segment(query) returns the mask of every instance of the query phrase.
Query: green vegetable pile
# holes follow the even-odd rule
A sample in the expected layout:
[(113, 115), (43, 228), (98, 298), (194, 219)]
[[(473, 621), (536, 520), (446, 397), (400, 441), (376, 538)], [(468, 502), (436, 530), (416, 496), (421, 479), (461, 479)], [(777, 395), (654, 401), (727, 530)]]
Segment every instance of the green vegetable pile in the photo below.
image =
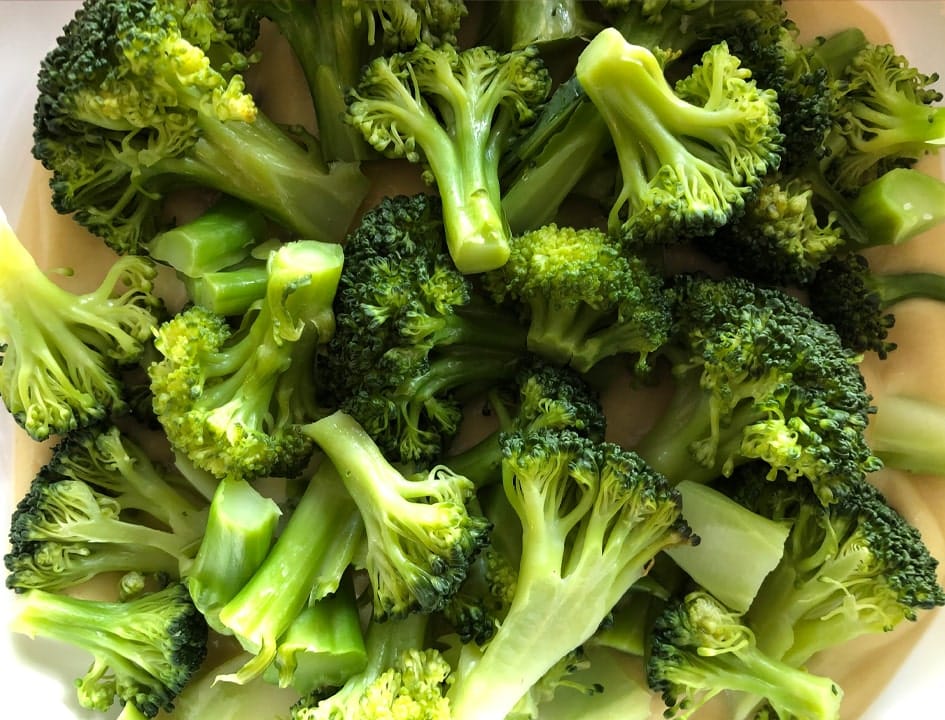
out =
[[(476, 720), (692, 716), (713, 709), (728, 719), (840, 719), (843, 687), (808, 665), (822, 652), (898, 627), (945, 603), (936, 557), (873, 480), (883, 467), (945, 476), (942, 408), (894, 394), (874, 405), (861, 364), (897, 351), (888, 333), (905, 298), (945, 301), (945, 276), (871, 271), (869, 250), (897, 247), (945, 220), (945, 183), (916, 166), (945, 143), (945, 106), (931, 76), (854, 27), (806, 42), (781, 2), (767, 0), (540, 0), (483, 4), (458, 0), (86, 0), (39, 68), (33, 154), (49, 173), (52, 205), (104, 242), (116, 257), (97, 290), (78, 295), (56, 285), (4, 221), (0, 233), (0, 398), (26, 435), (52, 450), (13, 512), (5, 565), (17, 632), (71, 644), (93, 657), (75, 686), (79, 706), (128, 718), (252, 717), (285, 720)], [(316, 124), (287, 126), (267, 114), (267, 37), (283, 42), (297, 64)]]

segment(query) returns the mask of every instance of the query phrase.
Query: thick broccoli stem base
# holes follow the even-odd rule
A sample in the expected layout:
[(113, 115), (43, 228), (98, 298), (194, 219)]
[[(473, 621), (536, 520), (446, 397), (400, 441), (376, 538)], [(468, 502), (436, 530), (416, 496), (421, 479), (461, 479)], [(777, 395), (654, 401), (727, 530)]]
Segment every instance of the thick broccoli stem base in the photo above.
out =
[(340, 483), (330, 465), (324, 463), (309, 480), (305, 491), (266, 559), (240, 591), (219, 611), (219, 622), (234, 634), (246, 650), (254, 654), (254, 658), (234, 674), (220, 679), (242, 684), (263, 673), (276, 657), (278, 639), (289, 627), (306, 605), (313, 586), (319, 579), (319, 574), (326, 559), (326, 550), (340, 536), (351, 538), (359, 537), (363, 529), (356, 507)]
[(891, 394), (886, 394), (879, 400), (876, 414), (871, 417), (867, 432), (867, 440), (874, 453), (880, 457), (886, 467), (919, 474), (945, 476), (945, 444), (941, 441), (945, 434), (945, 408), (927, 400)]
[(849, 204), (849, 212), (859, 223), (862, 228), (868, 229), (868, 236), (861, 239), (860, 247), (900, 244), (942, 223), (945, 219), (945, 182), (938, 178), (917, 170), (904, 168), (896, 168), (885, 173), (861, 189)]
[(296, 143), (277, 125), (260, 113), (252, 123), (237, 121), (221, 122), (201, 116), (198, 122), (201, 135), (187, 156), (158, 162), (147, 174), (169, 174), (217, 189), (253, 205), (301, 238), (329, 242), (341, 242), (369, 188), (369, 182), (356, 163), (337, 163), (326, 168), (319, 157)]

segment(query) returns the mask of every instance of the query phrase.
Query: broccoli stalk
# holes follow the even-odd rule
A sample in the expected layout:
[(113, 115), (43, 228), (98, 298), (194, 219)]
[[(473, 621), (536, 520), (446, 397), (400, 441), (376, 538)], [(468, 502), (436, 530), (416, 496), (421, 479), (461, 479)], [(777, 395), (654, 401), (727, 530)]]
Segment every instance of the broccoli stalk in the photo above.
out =
[(269, 553), (281, 512), (276, 504), (244, 480), (226, 479), (219, 483), (210, 505), (205, 532), (193, 562), (186, 574), (186, 583), (196, 607), (205, 617), (210, 627), (219, 633), (230, 634), (218, 617), (220, 609), (236, 596), (262, 564)]
[(466, 507), (474, 492), (473, 482), (441, 465), (405, 476), (386, 459), (372, 438), (356, 420), (342, 411), (337, 411), (304, 427), (304, 432), (313, 439), (335, 467), (363, 517), (366, 547), (365, 564), (373, 594), (374, 616), (379, 619), (402, 616), (411, 612), (429, 613), (441, 609), (462, 583), (475, 556), (487, 542), (490, 525), (484, 518), (472, 514)]
[[(220, 680), (243, 684), (263, 674), (277, 659), (280, 640), (308, 605), (337, 590), (344, 571), (353, 560), (364, 533), (364, 526), (355, 507), (331, 465), (325, 461), (307, 481), (304, 492), (262, 563), (237, 592), (217, 613), (217, 620), (252, 656), (241, 668), (232, 674), (221, 676)], [(291, 670), (279, 676), (280, 683), (290, 684)]]
[(323, 414), (317, 402), (311, 370), (318, 345), (326, 343), (334, 331), (333, 301), (344, 258), (340, 245), (297, 240), (272, 251), (268, 256), (266, 295), (257, 312), (244, 316), (242, 327), (234, 333), (224, 319), (197, 305), (179, 314), (157, 329), (155, 345), (161, 357), (148, 367), (156, 415), (172, 445), (199, 467), (219, 477), (243, 477), (248, 479), (268, 474), (297, 475), (307, 462), (312, 447), (297, 427)]
[(207, 627), (202, 617), (192, 604), (185, 587), (179, 583), (173, 583), (164, 589), (126, 602), (116, 602), (81, 599), (34, 589), (16, 596), (11, 628), (15, 632), (65, 643), (89, 652), (94, 660), (87, 673), (75, 682), (79, 703), (86, 708), (106, 712), (117, 698), (122, 705), (133, 705), (144, 717), (153, 718), (161, 711), (171, 712), (175, 698), (202, 663), (207, 651)]
[(664, 291), (662, 277), (641, 258), (627, 254), (603, 232), (594, 228), (576, 229), (552, 224), (512, 238), (510, 258), (503, 267), (485, 274), (484, 286), (498, 304), (511, 300), (518, 305), (528, 325), (527, 346), (529, 350), (553, 362), (570, 365), (580, 372), (587, 372), (605, 358), (623, 354), (636, 356), (635, 367), (640, 372), (647, 370), (647, 356), (666, 341), (670, 323), (668, 304)]
[(43, 272), (15, 234), (0, 209), (0, 254), (3, 258), (0, 283), (0, 396), (17, 423), (36, 441), (90, 425), (126, 408), (126, 400), (119, 369), (142, 358), (163, 306), (154, 291), (155, 268), (149, 260), (132, 257), (119, 258), (112, 264), (98, 288), (86, 294), (75, 294), (59, 286)]
[(945, 410), (939, 405), (928, 399), (889, 393), (882, 395), (876, 412), (871, 418), (867, 433), (867, 438), (876, 455), (883, 461), (884, 467), (913, 473), (945, 476), (945, 449), (939, 439), (945, 431)]
[(483, 33), (484, 43), (491, 46), (508, 50), (518, 50), (531, 46), (538, 46), (543, 52), (556, 54), (562, 50), (561, 46), (595, 34), (601, 27), (599, 23), (590, 19), (583, 3), (578, 0), (534, 0), (530, 2), (505, 1), (499, 3), (494, 12), (485, 18), (486, 28)]
[(859, 356), (843, 346), (833, 327), (818, 321), (806, 306), (782, 290), (762, 287), (736, 276), (718, 280), (695, 276), (676, 277), (673, 306), (674, 328), (662, 354), (668, 361), (674, 381), (673, 393), (666, 409), (634, 447), (645, 459), (676, 484), (683, 480), (710, 482), (750, 459), (760, 459), (794, 479), (808, 479), (825, 503), (848, 491), (850, 484), (881, 466), (863, 437), (872, 407), (858, 363)]
[(259, 207), (265, 214), (303, 238), (332, 242), (341, 240), (367, 190), (367, 181), (355, 163), (323, 164), (312, 139), (292, 136), (258, 109), (239, 73), (257, 59), (250, 52), (258, 31), (258, 20), (235, 1), (198, 5), (160, 0), (137, 0), (122, 3), (88, 0), (64, 29), (57, 45), (44, 59), (39, 73), (33, 153), (52, 174), (53, 205), (58, 211), (69, 214), (120, 253), (141, 253), (160, 226), (160, 212), (165, 195), (184, 186), (196, 186), (224, 192)]
[(359, 83), (349, 96), (347, 118), (376, 150), (386, 155), (423, 163), (428, 168), (426, 176), (439, 190), (449, 252), (461, 273), (477, 273), (500, 267), (508, 258), (509, 229), (502, 208), (498, 165), (514, 135), (537, 117), (535, 108), (545, 100), (551, 80), (534, 47), (502, 54), (484, 45), (460, 51), (450, 44), (434, 48), (422, 42), (412, 50), (373, 60), (363, 71)]
[(638, 456), (615, 445), (584, 439), (569, 431), (506, 435), (503, 439), (503, 489), (522, 524), (522, 549), (515, 592), (510, 606), (497, 631), (482, 651), (475, 647), (476, 660), (468, 665), (460, 660), (454, 683), (448, 692), (454, 720), (488, 720), (505, 718), (534, 685), (561, 660), (592, 636), (624, 593), (645, 574), (654, 556), (665, 547), (696, 541), (680, 513), (680, 498), (663, 477), (648, 468)]
[(608, 125), (617, 152), (622, 186), (608, 216), (608, 231), (632, 243), (658, 243), (709, 234), (739, 214), (763, 176), (779, 164), (781, 144), (776, 92), (758, 87), (724, 42), (711, 47), (687, 77), (670, 86), (656, 57), (648, 48), (628, 43), (616, 28), (608, 28), (597, 34), (580, 55), (575, 72), (578, 81)]
[(732, 611), (701, 588), (673, 601), (657, 616), (650, 638), (650, 650), (646, 661), (647, 679), (651, 688), (660, 692), (667, 707), (666, 718), (687, 718), (712, 698), (726, 691), (765, 698), (780, 718), (816, 718), (824, 720), (838, 720), (843, 692), (833, 681), (797, 668), (766, 653), (756, 642), (753, 634), (740, 615)]

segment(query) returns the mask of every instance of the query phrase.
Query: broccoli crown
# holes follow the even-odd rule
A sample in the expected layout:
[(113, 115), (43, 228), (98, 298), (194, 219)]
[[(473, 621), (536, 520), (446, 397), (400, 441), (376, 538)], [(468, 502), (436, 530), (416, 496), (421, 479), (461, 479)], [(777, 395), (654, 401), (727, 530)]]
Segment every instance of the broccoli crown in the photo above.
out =
[(54, 208), (73, 217), (119, 253), (141, 253), (159, 228), (164, 195), (183, 186), (205, 187), (242, 198), (302, 237), (330, 241), (339, 241), (366, 191), (366, 180), (353, 164), (326, 168), (319, 157), (259, 111), (240, 74), (257, 59), (250, 51), (259, 29), (257, 15), (238, 1), (188, 3), (181, 0), (135, 0), (117, 3), (106, 0), (87, 0), (64, 29), (56, 47), (43, 59), (38, 78), (39, 95), (34, 115), (33, 155), (53, 174), (50, 183)]
[(518, 398), (513, 425), (514, 429), (532, 431), (546, 429), (571, 429), (594, 440), (603, 440), (606, 432), (606, 419), (599, 396), (584, 379), (582, 375), (566, 367), (562, 367), (539, 360), (522, 368), (518, 373), (514, 383), (518, 390)]
[(624, 593), (643, 576), (653, 557), (663, 548), (698, 541), (681, 515), (681, 500), (663, 476), (648, 467), (639, 456), (612, 443), (596, 442), (570, 431), (511, 433), (503, 435), (503, 489), (522, 526), (522, 550), (515, 590), (508, 612), (478, 661), (466, 673), (461, 672), (450, 691), (454, 720), (504, 718), (514, 706), (558, 661), (586, 641), (595, 632)]
[[(665, 349), (676, 380), (675, 408), (665, 414), (636, 449), (676, 482), (702, 467), (706, 479), (730, 474), (735, 466), (749, 459), (761, 459), (792, 479), (807, 478), (825, 503), (844, 493), (850, 483), (881, 466), (871, 452), (863, 435), (873, 406), (858, 364), (859, 356), (843, 346), (833, 327), (821, 322), (798, 300), (780, 289), (763, 287), (737, 276), (717, 280), (690, 275), (676, 277), (673, 334)], [(663, 452), (681, 460), (681, 465), (664, 464)]]
[(341, 407), (364, 425), (389, 457), (397, 461), (423, 461), (439, 456), (445, 441), (457, 432), (462, 409), (454, 393), (474, 383), (490, 383), (513, 374), (525, 347), (525, 331), (515, 318), (489, 306), (476, 296), (470, 279), (458, 272), (446, 251), (440, 206), (430, 195), (388, 197), (366, 213), (358, 228), (349, 236), (335, 304), (337, 330), (320, 359), (323, 385)]
[(746, 617), (757, 634), (759, 644), (798, 667), (819, 650), (838, 645), (862, 634), (888, 631), (904, 620), (915, 620), (917, 611), (945, 605), (945, 592), (937, 581), (937, 560), (931, 555), (918, 530), (896, 511), (876, 488), (865, 480), (856, 483), (856, 490), (825, 506), (808, 487), (783, 480), (768, 481), (766, 469), (747, 464), (731, 482), (731, 496), (756, 513), (777, 520), (792, 523), (781, 562), (764, 583)]
[(235, 332), (225, 319), (197, 305), (177, 314), (157, 329), (155, 345), (161, 357), (148, 367), (155, 412), (173, 446), (184, 452), (195, 465), (219, 477), (236, 476), (251, 478), (270, 474), (293, 475), (302, 470), (310, 455), (311, 445), (298, 426), (321, 416), (312, 371), (316, 349), (331, 338), (335, 325), (332, 306), (343, 261), (341, 246), (313, 241), (296, 241), (271, 252), (268, 258), (266, 295), (258, 309), (242, 317), (242, 324)]
[(936, 152), (945, 137), (945, 113), (938, 104), (943, 95), (933, 87), (938, 78), (936, 74), (926, 75), (910, 65), (906, 58), (898, 54), (892, 45), (867, 43), (843, 70), (836, 83), (838, 97), (833, 124), (825, 141), (829, 151), (822, 161), (826, 176), (840, 191), (853, 195), (864, 185), (894, 168), (910, 166), (927, 153)]
[(759, 87), (724, 41), (711, 46), (688, 76), (670, 85), (656, 56), (645, 47), (628, 43), (615, 27), (600, 32), (583, 51), (576, 66), (577, 79), (606, 122), (615, 144), (621, 173), (621, 188), (608, 216), (608, 230), (630, 243), (658, 243), (709, 234), (738, 215), (764, 175), (780, 163), (782, 137), (776, 91)]
[(484, 286), (497, 303), (510, 301), (518, 305), (528, 325), (527, 345), (529, 350), (553, 362), (571, 365), (585, 373), (603, 358), (625, 353), (637, 356), (637, 369), (646, 369), (646, 357), (666, 340), (670, 323), (669, 310), (661, 276), (642, 258), (626, 253), (605, 233), (595, 228), (574, 228), (551, 224), (512, 238), (510, 257), (502, 267), (484, 275)]
[(852, 253), (832, 258), (821, 265), (808, 288), (810, 307), (818, 318), (834, 327), (845, 345), (857, 352), (874, 352), (881, 358), (886, 358), (896, 347), (896, 343), (888, 339), (888, 335), (895, 322), (895, 315), (887, 310), (887, 305), (878, 288), (874, 286), (868, 259), (863, 255)]
[(834, 212), (822, 212), (817, 206), (817, 199), (808, 179), (802, 175), (781, 175), (767, 176), (755, 196), (746, 203), (744, 213), (714, 236), (700, 244), (708, 254), (727, 262), (735, 273), (758, 281), (783, 285), (808, 286), (822, 264), (843, 250), (848, 238)]
[(84, 708), (107, 712), (116, 699), (123, 705), (132, 705), (145, 717), (152, 718), (162, 711), (170, 712), (174, 706), (174, 700), (203, 662), (207, 650), (208, 630), (203, 617), (194, 607), (185, 586), (180, 583), (172, 583), (163, 589), (125, 602), (116, 602), (82, 599), (33, 589), (17, 595), (13, 631), (66, 643), (88, 652), (94, 657), (90, 670), (76, 681), (78, 700)]
[(501, 206), (498, 164), (513, 137), (536, 118), (536, 108), (545, 100), (550, 88), (550, 77), (534, 47), (502, 54), (485, 45), (460, 51), (448, 44), (434, 48), (422, 42), (408, 51), (374, 59), (363, 71), (359, 82), (348, 98), (347, 120), (361, 131), (369, 144), (388, 157), (400, 157), (426, 165), (428, 180), (436, 183), (441, 201), (448, 249), (458, 269), (464, 273), (477, 273), (501, 266), (508, 257), (508, 230)]
[(126, 408), (125, 389), (119, 373), (122, 367), (137, 362), (143, 355), (164, 307), (154, 291), (156, 270), (152, 262), (142, 258), (118, 258), (111, 266), (97, 289), (85, 294), (75, 294), (59, 286), (39, 268), (0, 210), (0, 254), (5, 259), (0, 274), (0, 396), (16, 421), (33, 439), (40, 440), (92, 424)]
[(477, 554), (487, 542), (491, 525), (485, 518), (474, 514), (467, 508), (475, 489), (472, 482), (443, 465), (404, 474), (387, 460), (374, 440), (354, 418), (340, 410), (304, 427), (304, 432), (317, 443), (341, 477), (363, 518), (366, 538), (366, 556), (364, 562), (372, 588), (376, 618), (401, 617), (412, 612), (430, 613), (441, 609), (449, 598), (457, 592)]
[(838, 719), (843, 692), (833, 681), (793, 667), (767, 655), (757, 647), (753, 633), (741, 618), (704, 590), (695, 590), (683, 596), (672, 599), (655, 619), (650, 635), (650, 646), (646, 661), (647, 680), (651, 688), (660, 692), (667, 707), (666, 718), (688, 718), (710, 699), (725, 691), (734, 691), (764, 698), (780, 718), (809, 717)]

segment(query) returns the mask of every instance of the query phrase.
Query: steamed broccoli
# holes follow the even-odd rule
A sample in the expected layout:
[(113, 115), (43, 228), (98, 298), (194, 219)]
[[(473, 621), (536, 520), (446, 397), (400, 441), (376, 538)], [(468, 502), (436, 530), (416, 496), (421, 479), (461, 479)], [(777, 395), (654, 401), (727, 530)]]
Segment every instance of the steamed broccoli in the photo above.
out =
[(928, 398), (888, 391), (882, 397), (868, 427), (867, 438), (873, 451), (883, 461), (884, 467), (911, 473), (945, 476), (945, 446), (939, 441), (945, 431), (945, 409), (937, 402)]
[(176, 0), (86, 0), (42, 63), (38, 80), (39, 96), (34, 117), (34, 154), (52, 174), (53, 206), (62, 213), (73, 213), (76, 220), (121, 253), (141, 253), (161, 225), (160, 215), (165, 195), (181, 187), (196, 186), (219, 191), (253, 204), (294, 233), (311, 240), (340, 241), (367, 190), (367, 181), (355, 163), (324, 165), (311, 139), (297, 138), (264, 115), (246, 90), (241, 73), (257, 58), (251, 53), (258, 31), (258, 19), (242, 2), (225, 0), (198, 4)]
[(679, 497), (663, 477), (648, 467), (639, 456), (616, 445), (583, 438), (569, 431), (503, 435), (503, 488), (522, 525), (522, 551), (513, 599), (496, 633), (482, 651), (474, 647), (476, 662), (460, 664), (449, 694), (454, 720), (491, 720), (504, 718), (536, 683), (564, 657), (591, 637), (630, 586), (644, 576), (654, 556), (663, 548), (696, 541), (682, 517)]
[(724, 42), (712, 46), (688, 75), (671, 86), (656, 56), (647, 48), (626, 42), (617, 29), (609, 28), (598, 34), (583, 51), (576, 66), (576, 78), (608, 125), (617, 152), (621, 176), (620, 191), (608, 214), (608, 229), (628, 243), (659, 243), (710, 234), (739, 214), (765, 174), (779, 165), (782, 139), (777, 96), (774, 90), (759, 88)]
[(937, 560), (932, 557), (920, 534), (866, 479), (855, 482), (855, 492), (849, 492), (826, 507), (806, 485), (767, 478), (766, 468), (751, 464), (741, 469), (730, 485), (732, 497), (761, 516), (792, 523), (781, 562), (766, 579), (745, 617), (762, 651), (795, 667), (801, 667), (815, 654), (829, 647), (836, 647), (860, 635), (890, 631), (902, 621), (915, 621), (919, 612), (945, 604), (945, 593), (937, 579)]
[(765, 652), (742, 617), (703, 590), (695, 590), (683, 596), (673, 599), (656, 619), (650, 635), (646, 666), (648, 683), (655, 690), (660, 692), (667, 707), (666, 718), (688, 718), (712, 698), (725, 692), (745, 693), (765, 699), (781, 718), (805, 718), (821, 720), (839, 720), (843, 692), (831, 679), (813, 674), (781, 661)]
[(718, 280), (690, 275), (675, 278), (672, 334), (661, 353), (667, 359), (675, 384), (670, 404), (634, 448), (674, 483), (685, 479), (708, 483), (748, 460), (761, 459), (793, 480), (805, 479), (816, 487), (816, 493), (827, 503), (847, 492), (851, 483), (881, 466), (863, 437), (873, 405), (858, 364), (859, 356), (843, 346), (832, 327), (819, 321), (799, 300), (778, 289), (761, 287), (737, 276)]
[(332, 305), (343, 261), (341, 245), (295, 240), (269, 252), (266, 294), (259, 307), (241, 318), (241, 326), (234, 331), (224, 319), (199, 306), (192, 306), (157, 328), (155, 344), (161, 357), (148, 367), (155, 412), (172, 446), (186, 455), (197, 466), (221, 478), (233, 476), (251, 478), (269, 474), (298, 475), (311, 454), (311, 444), (297, 428), (323, 414), (316, 397), (313, 367), (317, 347), (327, 342), (335, 329)]
[(568, 44), (576, 44), (584, 38), (596, 34), (602, 27), (600, 23), (592, 18), (589, 5), (581, 0), (533, 0), (529, 2), (521, 2), (517, 0), (502, 0), (483, 20), (485, 30), (481, 33), (484, 44), (506, 50), (519, 50), (535, 45), (546, 57), (555, 57), (567, 49)]
[(460, 0), (250, 0), (244, 3), (275, 23), (298, 59), (306, 79), (314, 105), (322, 157), (326, 162), (362, 160), (371, 157), (371, 152), (360, 132), (344, 121), (346, 92), (357, 84), (362, 67), (377, 56), (410, 49), (420, 42), (435, 46), (445, 43), (455, 44), (460, 23), (467, 13), (466, 3)]
[(34, 439), (39, 440), (93, 424), (125, 409), (127, 404), (120, 368), (136, 363), (142, 358), (164, 306), (154, 291), (155, 269), (152, 262), (142, 258), (118, 258), (108, 270), (97, 289), (80, 295), (64, 289), (46, 275), (19, 240), (0, 209), (0, 256), (4, 257), (0, 273), (0, 397), (18, 424)]
[(162, 711), (170, 712), (174, 705), (174, 699), (200, 666), (207, 652), (207, 627), (202, 616), (194, 607), (185, 587), (179, 583), (172, 583), (163, 589), (127, 602), (81, 599), (34, 589), (15, 596), (11, 629), (15, 632), (65, 643), (89, 652), (94, 658), (88, 673), (75, 681), (78, 700), (83, 707), (105, 712), (118, 700), (122, 705), (132, 705), (145, 717), (152, 718)]
[(501, 478), (501, 434), (505, 432), (568, 429), (596, 440), (603, 440), (606, 429), (606, 418), (598, 394), (579, 373), (565, 366), (559, 366), (538, 359), (524, 365), (510, 382), (501, 384), (488, 393), (489, 413), (496, 417), (497, 426), (472, 446), (457, 453), (448, 454), (444, 461), (456, 472), (469, 478), (480, 488)]
[(345, 259), (335, 303), (336, 332), (319, 359), (321, 382), (334, 403), (358, 420), (393, 461), (426, 461), (437, 457), (457, 431), (462, 414), (459, 394), (478, 384), (489, 385), (514, 375), (525, 353), (525, 330), (514, 315), (498, 309), (475, 292), (472, 280), (458, 272), (447, 253), (440, 204), (430, 195), (387, 197), (367, 213), (345, 244)]
[(440, 609), (457, 590), (465, 578), (472, 561), (488, 540), (490, 523), (467, 508), (474, 492), (474, 483), (443, 465), (405, 474), (389, 463), (371, 437), (352, 417), (340, 410), (304, 427), (304, 432), (315, 441), (335, 468), (359, 510), (364, 523), (365, 555), (363, 562), (371, 585), (374, 615), (378, 620), (403, 616), (412, 612), (430, 613)]
[(497, 303), (511, 302), (519, 311), (528, 325), (527, 348), (554, 363), (569, 364), (580, 372), (587, 372), (603, 359), (616, 355), (633, 355), (637, 371), (647, 370), (647, 356), (666, 340), (671, 322), (662, 277), (642, 258), (625, 253), (606, 233), (594, 228), (573, 228), (551, 224), (512, 238), (510, 258), (502, 267), (484, 275), (484, 286)]
[(423, 42), (411, 50), (376, 59), (366, 66), (357, 85), (348, 98), (347, 118), (374, 148), (389, 157), (402, 157), (426, 166), (425, 178), (438, 188), (449, 253), (461, 273), (476, 273), (500, 267), (508, 258), (509, 228), (502, 211), (498, 168), (502, 156), (515, 134), (536, 118), (536, 109), (545, 99), (550, 89), (550, 77), (534, 47), (503, 53), (484, 45), (460, 51), (448, 44), (434, 48)]

